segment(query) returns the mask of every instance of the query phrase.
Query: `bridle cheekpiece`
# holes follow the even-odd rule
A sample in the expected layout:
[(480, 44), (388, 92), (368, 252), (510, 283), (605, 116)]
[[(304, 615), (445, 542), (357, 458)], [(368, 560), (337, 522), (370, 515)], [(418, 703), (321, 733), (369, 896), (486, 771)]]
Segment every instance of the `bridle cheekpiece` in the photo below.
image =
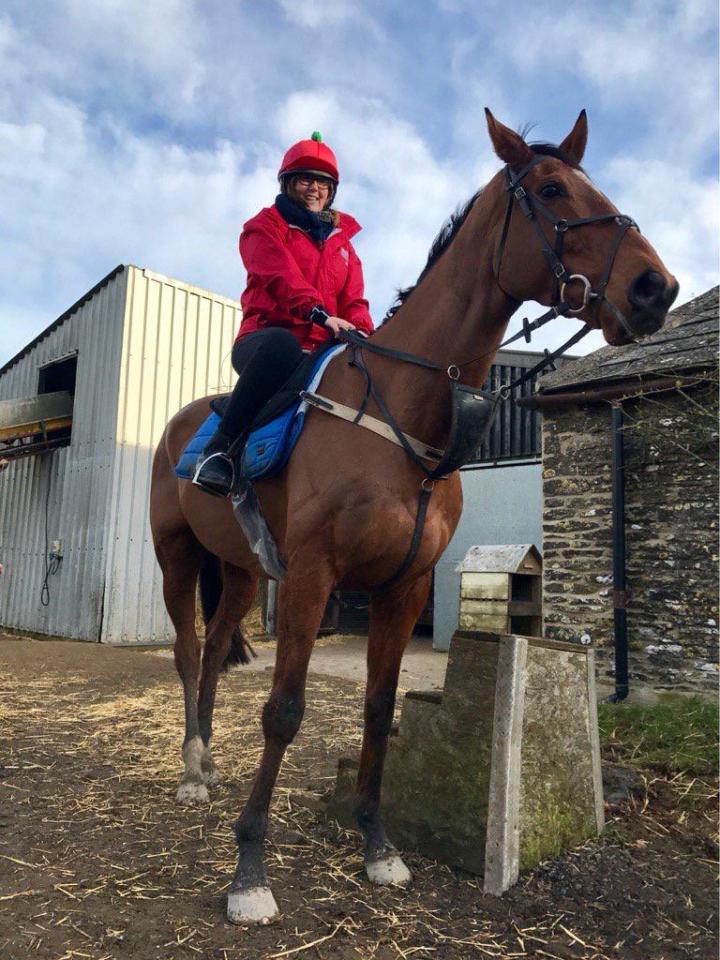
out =
[[(612, 213), (572, 219), (561, 218), (521, 184), (523, 179), (534, 167), (548, 158), (546, 154), (538, 154), (516, 174), (509, 165), (504, 168), (505, 187), (507, 195), (507, 206), (494, 266), (495, 279), (501, 289), (500, 276), (503, 255), (509, 231), (513, 210), (516, 204), (533, 227), (541, 245), (541, 250), (554, 277), (556, 291), (554, 307), (563, 307), (563, 315), (578, 315), (591, 303), (599, 306), (603, 301), (608, 303), (614, 315), (626, 331), (631, 335), (620, 311), (608, 300), (606, 292), (612, 270), (622, 239), (631, 227), (639, 230), (637, 223), (627, 215)], [(565, 235), (568, 231), (584, 225), (615, 221), (618, 227), (602, 276), (596, 286), (583, 274), (569, 273), (562, 260)], [(568, 287), (574, 283), (582, 284), (582, 304), (573, 308), (565, 297)], [(549, 242), (539, 222), (539, 216), (554, 226), (555, 238), (554, 248)]]

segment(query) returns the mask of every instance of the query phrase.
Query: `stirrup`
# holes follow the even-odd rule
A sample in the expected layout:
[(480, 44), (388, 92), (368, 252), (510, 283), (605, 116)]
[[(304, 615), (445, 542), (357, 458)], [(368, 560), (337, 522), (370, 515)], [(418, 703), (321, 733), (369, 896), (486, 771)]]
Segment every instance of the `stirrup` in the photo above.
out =
[[(232, 491), (236, 484), (236, 473), (233, 459), (226, 453), (222, 451), (217, 451), (204, 458), (196, 467), (195, 473), (192, 479), (192, 483), (204, 491), (212, 495), (226, 498)], [(217, 458), (230, 465), (231, 474), (228, 488), (225, 492), (215, 488), (200, 476), (201, 472), (207, 465), (211, 461)]]

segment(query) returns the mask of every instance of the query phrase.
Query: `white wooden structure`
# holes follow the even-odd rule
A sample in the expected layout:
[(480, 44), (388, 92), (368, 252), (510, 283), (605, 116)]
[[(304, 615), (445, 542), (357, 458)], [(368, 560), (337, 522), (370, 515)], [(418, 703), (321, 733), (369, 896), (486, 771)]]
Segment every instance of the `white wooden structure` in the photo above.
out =
[(504, 544), (506, 545), (472, 546), (456, 569), (460, 574), (460, 604), (459, 627), (465, 630), (480, 630), (502, 633), (516, 633), (527, 636), (540, 636), (542, 632), (542, 557), (533, 544)]
[[(168, 419), (193, 398), (229, 390), (235, 380), (230, 361), (232, 342), (240, 322), (240, 303), (139, 267), (120, 265), (0, 369), (0, 401), (37, 396), (46, 380), (52, 389), (62, 389), (48, 372), (72, 368), (74, 399), (70, 443), (48, 453), (14, 459), (0, 475), (0, 559), (6, 570), (0, 581), (0, 628), (117, 644), (167, 642), (173, 635), (163, 604), (160, 577), (147, 521), (153, 451)], [(56, 573), (48, 577), (49, 602), (44, 606), (40, 598), (50, 553), (63, 555)]]

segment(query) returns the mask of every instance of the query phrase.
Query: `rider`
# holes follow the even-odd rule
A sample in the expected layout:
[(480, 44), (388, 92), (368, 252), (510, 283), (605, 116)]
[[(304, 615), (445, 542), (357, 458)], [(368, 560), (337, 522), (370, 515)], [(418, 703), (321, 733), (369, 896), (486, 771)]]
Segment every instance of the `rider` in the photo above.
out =
[(269, 398), (285, 383), (305, 354), (331, 341), (343, 329), (372, 333), (373, 326), (364, 292), (362, 266), (350, 240), (362, 227), (349, 215), (332, 209), (340, 177), (335, 156), (316, 131), (311, 139), (298, 142), (285, 153), (278, 175), (280, 191), (272, 207), (265, 208), (245, 224), (239, 240), (240, 253), (247, 272), (247, 286), (241, 298), (243, 318), (232, 352), (232, 365), (240, 376), (218, 429), (200, 455), (193, 483), (213, 495), (228, 496), (234, 481), (233, 461), (237, 460), (253, 421)]

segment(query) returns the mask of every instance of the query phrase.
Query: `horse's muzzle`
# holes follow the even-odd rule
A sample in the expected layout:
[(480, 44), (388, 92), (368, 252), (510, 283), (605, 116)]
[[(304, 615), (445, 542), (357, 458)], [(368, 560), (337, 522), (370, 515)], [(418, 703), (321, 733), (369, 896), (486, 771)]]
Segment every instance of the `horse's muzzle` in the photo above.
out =
[(652, 270), (647, 270), (633, 281), (627, 298), (634, 309), (624, 319), (624, 324), (628, 332), (635, 337), (643, 337), (653, 333), (660, 329), (665, 321), (669, 309), (677, 296), (679, 288), (677, 281), (669, 282), (662, 274)]

